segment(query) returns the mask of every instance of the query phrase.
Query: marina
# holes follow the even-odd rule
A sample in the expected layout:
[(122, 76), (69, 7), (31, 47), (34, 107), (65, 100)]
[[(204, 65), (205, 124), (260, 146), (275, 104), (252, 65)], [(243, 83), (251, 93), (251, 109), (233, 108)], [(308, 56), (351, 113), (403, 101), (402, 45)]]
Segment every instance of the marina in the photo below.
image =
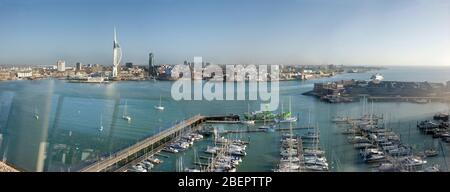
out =
[(417, 128), (423, 133), (428, 135), (432, 135), (432, 138), (437, 139), (441, 139), (441, 141), (446, 143), (450, 143), (449, 116), (447, 113), (438, 113), (434, 115), (432, 120), (426, 120), (418, 122), (417, 123)]
[(348, 137), (348, 141), (355, 149), (359, 151), (359, 154), (364, 163), (373, 165), (374, 171), (387, 172), (435, 172), (440, 171), (438, 165), (428, 166), (426, 159), (428, 157), (434, 157), (438, 155), (438, 152), (433, 148), (424, 150), (422, 153), (416, 153), (411, 145), (403, 143), (400, 136), (391, 129), (387, 128), (384, 116), (378, 115), (371, 113), (366, 113), (355, 121), (348, 117), (347, 123), (353, 131)]
[[(359, 152), (370, 144), (349, 143), (348, 137), (359, 133), (359, 129), (349, 126), (349, 122), (363, 121), (364, 117), (362, 108), (371, 108), (360, 102), (337, 104), (330, 104), (300, 94), (311, 89), (315, 83), (324, 80), (290, 81), (280, 82), (280, 106), (273, 114), (291, 113), (298, 120), (293, 122), (277, 122), (273, 119), (252, 122), (244, 121), (244, 112), (259, 111), (262, 101), (174, 101), (170, 99), (170, 88), (173, 82), (159, 81), (114, 82), (106, 84), (69, 83), (58, 80), (42, 80), (38, 81), (20, 81), (0, 82), (1, 114), (0, 122), (1, 134), (1, 152), (8, 163), (27, 171), (81, 171), (86, 170), (117, 171), (141, 171), (152, 163), (153, 167), (145, 171), (156, 172), (198, 170), (205, 170), (214, 155), (205, 153), (207, 146), (214, 147), (214, 136), (198, 132), (205, 137), (182, 151), (174, 153), (162, 150), (177, 140), (173, 138), (161, 145), (150, 146), (146, 144), (129, 151), (131, 155), (140, 149), (142, 154), (135, 156), (120, 153), (146, 139), (163, 133), (173, 127), (199, 114), (211, 118), (199, 124), (198, 130), (205, 126), (216, 128), (221, 137), (250, 142), (246, 146), (245, 154), (235, 171), (273, 171), (280, 162), (281, 139), (285, 133), (290, 132), (290, 123), (294, 135), (301, 140), (302, 148), (314, 149), (316, 145), (314, 138), (318, 138), (320, 142), (318, 146), (326, 158), (329, 171), (372, 171), (384, 162), (373, 157), (370, 163), (366, 163)], [(439, 171), (447, 170), (448, 145), (441, 140), (423, 133), (419, 128), (415, 128), (418, 122), (429, 120), (439, 112), (445, 112), (449, 110), (448, 104), (438, 102), (419, 103), (391, 102), (373, 102), (373, 113), (383, 117), (387, 129), (401, 138), (401, 144), (411, 146), (415, 156), (430, 156), (423, 159), (427, 162), (423, 168), (413, 170), (433, 170), (434, 165), (439, 165)], [(324, 81), (334, 81), (342, 79), (367, 79), (368, 73), (351, 73), (328, 78)], [(401, 76), (391, 74), (405, 73), (402, 68), (394, 69), (379, 72), (387, 79)], [(164, 161), (158, 164), (150, 162), (152, 157)], [(217, 118), (225, 114), (230, 114), (227, 119)], [(19, 153), (19, 149), (27, 149), (28, 153)], [(104, 161), (108, 163), (99, 163), (98, 169), (94, 168), (96, 163)], [(155, 110), (161, 104), (165, 110)], [(446, 81), (442, 78), (429, 81)], [(122, 116), (129, 116), (131, 120), (126, 120)], [(413, 79), (418, 82), (427, 79)], [(416, 159), (404, 159), (412, 162)], [(312, 151), (304, 149), (303, 153)], [(140, 165), (134, 170), (132, 166)], [(318, 134), (313, 133), (316, 127)], [(30, 159), (26, 162), (19, 159)], [(48, 92), (51, 87), (54, 91)], [(185, 133), (197, 133), (189, 131)]]

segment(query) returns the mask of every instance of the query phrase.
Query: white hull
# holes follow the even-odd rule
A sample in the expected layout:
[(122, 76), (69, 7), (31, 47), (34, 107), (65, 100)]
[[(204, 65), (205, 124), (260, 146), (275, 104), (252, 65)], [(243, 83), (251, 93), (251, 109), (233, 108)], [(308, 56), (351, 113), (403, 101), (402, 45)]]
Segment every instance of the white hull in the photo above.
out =
[(255, 121), (253, 120), (248, 120), (246, 121), (241, 121), (242, 124), (253, 125), (255, 124)]

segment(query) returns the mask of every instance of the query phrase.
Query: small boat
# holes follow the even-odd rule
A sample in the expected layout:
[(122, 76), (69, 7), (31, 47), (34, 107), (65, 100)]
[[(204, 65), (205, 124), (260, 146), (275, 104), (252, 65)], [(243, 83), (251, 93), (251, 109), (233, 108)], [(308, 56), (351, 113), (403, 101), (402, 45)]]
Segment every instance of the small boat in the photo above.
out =
[(282, 157), (280, 161), (281, 162), (298, 162), (301, 160), (297, 157), (293, 156), (288, 156), (290, 157)]
[(379, 165), (377, 169), (380, 172), (391, 172), (398, 171), (398, 168), (395, 167), (394, 164), (390, 163), (383, 163)]
[(155, 109), (161, 111), (165, 110), (164, 109), (164, 107), (162, 105), (161, 95), (160, 94), (160, 99), (159, 106), (154, 106)]
[(186, 167), (185, 172), (201, 172), (201, 170), (193, 168), (187, 168)]
[(131, 121), (131, 117), (129, 116), (124, 116), (122, 117), (125, 121), (126, 120), (130, 122)]
[(421, 158), (412, 156), (408, 156), (408, 157), (403, 158), (402, 157), (401, 162), (404, 166), (411, 167), (421, 166), (427, 163), (427, 161), (422, 159)]
[(309, 132), (305, 135), (300, 137), (303, 139), (317, 139), (319, 138), (319, 134), (314, 132)]
[(131, 169), (127, 171), (136, 172), (147, 172), (147, 171), (143, 166), (139, 164), (139, 165), (132, 166), (132, 169)]
[(163, 161), (157, 158), (152, 156), (153, 157), (148, 158), (148, 162), (149, 161), (154, 164), (158, 164), (163, 163)]
[(300, 167), (300, 165), (296, 163), (290, 162), (286, 162), (284, 163), (280, 163), (279, 168), (280, 166), (280, 169), (294, 170), (298, 170)]
[(386, 157), (384, 155), (376, 154), (371, 154), (367, 156), (363, 159), (363, 160), (368, 163), (376, 162), (385, 160)]
[(270, 125), (262, 125), (257, 128), (259, 129), (268, 130), (269, 129), (273, 126)]
[(100, 117), (100, 126), (99, 131), (102, 132), (104, 128), (103, 125), (102, 114)]
[(349, 142), (352, 143), (365, 143), (369, 142), (369, 139), (365, 137), (361, 136), (351, 136), (349, 137), (348, 138)]
[(295, 122), (297, 121), (297, 117), (284, 117), (286, 118), (277, 119), (279, 118), (273, 120), (276, 122), (277, 123), (288, 123)]
[(337, 123), (344, 123), (348, 121), (348, 118), (337, 116), (338, 117), (334, 117), (332, 120), (332, 122)]
[(180, 152), (176, 149), (171, 147), (167, 147), (163, 150), (171, 153), (177, 153)]
[(131, 117), (127, 114), (127, 101), (125, 101), (125, 103), (123, 115), (122, 117), (123, 119), (128, 121), (129, 123), (131, 121)]
[(328, 167), (328, 164), (325, 159), (323, 162), (323, 160), (313, 159), (308, 159), (310, 160), (305, 160), (305, 165), (320, 165), (318, 166)]
[(382, 155), (384, 154), (383, 151), (382, 151), (377, 148), (364, 148), (366, 149), (361, 149), (360, 151), (360, 155), (363, 157), (365, 157), (369, 155), (375, 154)]
[(241, 120), (241, 122), (242, 124), (253, 125), (255, 124), (255, 121), (253, 120)]
[(424, 169), (423, 168), (423, 172), (440, 172), (440, 170), (439, 165), (435, 165), (428, 167)]
[(298, 151), (295, 149), (286, 149), (280, 152), (281, 157), (282, 156), (285, 157), (294, 156), (298, 154)]
[(34, 109), (34, 113), (33, 117), (37, 120), (39, 119), (39, 116), (36, 108)]
[(427, 157), (433, 157), (438, 155), (438, 153), (435, 149), (431, 148), (430, 149), (426, 149), (424, 152), (424, 155)]
[(388, 150), (387, 149), (387, 153), (391, 154), (389, 155), (397, 156), (401, 156), (410, 154), (412, 150), (411, 148), (403, 146), (401, 146), (396, 148)]
[(153, 165), (150, 161), (147, 160), (144, 160), (143, 163), (144, 166), (142, 166), (148, 170), (152, 169), (154, 167), (154, 163)]
[(305, 165), (305, 169), (309, 171), (328, 171), (328, 166), (325, 166), (313, 164), (308, 164), (310, 165)]

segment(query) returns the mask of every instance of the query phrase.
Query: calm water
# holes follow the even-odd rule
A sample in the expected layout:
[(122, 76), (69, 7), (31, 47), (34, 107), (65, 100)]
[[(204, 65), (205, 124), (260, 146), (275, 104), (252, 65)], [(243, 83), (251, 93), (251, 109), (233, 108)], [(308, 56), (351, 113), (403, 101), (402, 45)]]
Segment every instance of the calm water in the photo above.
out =
[[(133, 82), (118, 82), (105, 85), (75, 84), (57, 80), (43, 80), (41, 81), (20, 81), (0, 82), (0, 153), (3, 160), (29, 171), (75, 171), (101, 156), (104, 156), (128, 146), (145, 137), (169, 127), (178, 121), (199, 114), (207, 115), (240, 114), (247, 111), (247, 103), (252, 110), (258, 110), (260, 101), (173, 101), (170, 96), (171, 82), (155, 82), (151, 81)], [(369, 79), (372, 73), (338, 75), (332, 78), (304, 81), (294, 81), (280, 82), (281, 101), (287, 110), (289, 97), (292, 99), (292, 112), (301, 116), (297, 126), (304, 125), (310, 122), (319, 127), (321, 134), (321, 147), (325, 149), (333, 171), (370, 171), (370, 167), (361, 162), (356, 150), (347, 142), (346, 136), (339, 133), (346, 129), (329, 122), (334, 115), (350, 115), (357, 116), (362, 113), (362, 103), (336, 104), (323, 103), (314, 98), (301, 95), (301, 93), (311, 90), (314, 82), (319, 82), (343, 79)], [(387, 119), (388, 126), (400, 133), (404, 142), (412, 144), (417, 151), (426, 146), (440, 147), (438, 141), (419, 133), (415, 127), (416, 121), (430, 118), (435, 112), (449, 112), (449, 104), (443, 103), (415, 104), (411, 103), (373, 103), (374, 113), (383, 113)], [(228, 135), (229, 137), (250, 138), (251, 143), (243, 163), (239, 166), (238, 171), (269, 171), (275, 167), (278, 160), (280, 133), (248, 133), (250, 134)], [(444, 82), (450, 79), (450, 68), (438, 67), (395, 67), (380, 71), (387, 80)], [(175, 171), (176, 160), (180, 159), (186, 167), (191, 167), (195, 154), (202, 156), (205, 148), (211, 141), (205, 140), (196, 144), (190, 150), (162, 159), (166, 162), (155, 167), (155, 171)], [(429, 160), (430, 164), (440, 164), (442, 168), (446, 169), (447, 144), (444, 144), (444, 154)], [(158, 105), (160, 94), (162, 98), (162, 104), (167, 108), (162, 112), (154, 111), (153, 106)], [(126, 102), (128, 114), (134, 119), (128, 124), (122, 117)], [(248, 129), (239, 125), (215, 125), (224, 129)], [(35, 113), (39, 115), (38, 119), (33, 118)], [(103, 126), (103, 131), (98, 130)]]

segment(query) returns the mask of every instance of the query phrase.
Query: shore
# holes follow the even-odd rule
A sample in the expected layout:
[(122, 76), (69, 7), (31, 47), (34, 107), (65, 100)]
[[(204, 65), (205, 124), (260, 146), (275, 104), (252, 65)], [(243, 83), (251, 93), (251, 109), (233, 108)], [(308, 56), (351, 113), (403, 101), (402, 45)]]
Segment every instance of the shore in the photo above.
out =
[(19, 171), (15, 169), (0, 161), (0, 172), (19, 172)]

